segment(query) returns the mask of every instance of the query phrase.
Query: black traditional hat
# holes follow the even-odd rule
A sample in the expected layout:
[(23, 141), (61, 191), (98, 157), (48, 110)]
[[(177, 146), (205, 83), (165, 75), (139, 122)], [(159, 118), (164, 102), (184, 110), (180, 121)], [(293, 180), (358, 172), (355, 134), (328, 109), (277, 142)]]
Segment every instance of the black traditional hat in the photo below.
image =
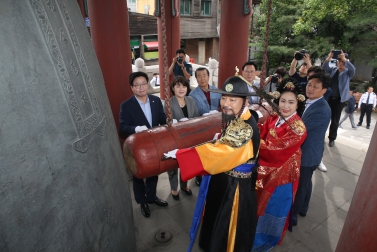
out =
[(238, 68), (236, 67), (237, 72), (236, 72), (235, 76), (233, 76), (227, 79), (224, 83), (222, 87), (222, 90), (214, 89), (208, 89), (207, 91), (218, 93), (225, 95), (238, 96), (244, 97), (249, 96), (256, 96), (258, 95), (254, 92), (249, 92), (248, 86), (253, 86), (248, 81), (241, 76), (238, 75)]

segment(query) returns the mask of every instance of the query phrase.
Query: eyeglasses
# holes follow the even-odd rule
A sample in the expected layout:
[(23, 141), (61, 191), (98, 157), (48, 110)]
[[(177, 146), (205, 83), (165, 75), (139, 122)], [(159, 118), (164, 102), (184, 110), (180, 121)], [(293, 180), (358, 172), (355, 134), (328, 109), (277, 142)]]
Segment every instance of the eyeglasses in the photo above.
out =
[(133, 87), (137, 89), (140, 89), (142, 86), (144, 88), (149, 84), (145, 82), (145, 83), (138, 84), (134, 84)]

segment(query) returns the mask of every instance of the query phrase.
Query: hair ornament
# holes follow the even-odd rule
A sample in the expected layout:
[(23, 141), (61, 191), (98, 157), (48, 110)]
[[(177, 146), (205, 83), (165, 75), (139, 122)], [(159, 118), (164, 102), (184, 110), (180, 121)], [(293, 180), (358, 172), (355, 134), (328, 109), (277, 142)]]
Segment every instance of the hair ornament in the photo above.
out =
[[(281, 94), (287, 92), (292, 92), (295, 96), (297, 100), (297, 106), (298, 104), (297, 113), (299, 113), (299, 114), (303, 112), (305, 108), (305, 100), (306, 100), (304, 91), (303, 90), (300, 83), (295, 79), (294, 79), (290, 77), (283, 79), (283, 81), (276, 87), (276, 91), (280, 92)], [(275, 98), (273, 102), (276, 104), (279, 104), (280, 100)]]
[(297, 95), (297, 100), (301, 102), (304, 102), (306, 100), (304, 95), (300, 94)]
[(295, 85), (291, 82), (290, 82), (286, 83), (286, 85), (284, 87), (284, 89), (294, 90), (295, 89)]
[(278, 99), (280, 96), (281, 95), (280, 92), (276, 91), (272, 92), (273, 93), (270, 92), (267, 94), (271, 95), (274, 99)]

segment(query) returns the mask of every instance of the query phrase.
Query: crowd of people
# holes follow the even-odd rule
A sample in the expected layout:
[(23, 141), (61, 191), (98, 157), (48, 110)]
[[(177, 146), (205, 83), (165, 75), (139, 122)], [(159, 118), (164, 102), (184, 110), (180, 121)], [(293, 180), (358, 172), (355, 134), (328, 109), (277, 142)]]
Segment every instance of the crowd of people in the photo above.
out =
[[(166, 158), (176, 158), (180, 168), (168, 172), (172, 199), (179, 200), (178, 180), (180, 185), (180, 191), (189, 196), (193, 194), (186, 181), (195, 178), (195, 183), (200, 187), (193, 220), (193, 226), (190, 232), (192, 246), (200, 221), (199, 247), (204, 251), (268, 251), (281, 242), (287, 230), (298, 224), (298, 215), (305, 217), (308, 211), (312, 190), (312, 177), (315, 170), (328, 171), (322, 161), (326, 131), (329, 127), (329, 146), (333, 148), (337, 135), (337, 130), (348, 117), (354, 129), (362, 125), (364, 114), (367, 115), (367, 130), (370, 126), (370, 115), (376, 105), (376, 96), (373, 92), (373, 87), (369, 87), (360, 100), (359, 105), (361, 112), (359, 123), (355, 126), (353, 114), (356, 109), (355, 92), (349, 90), (349, 82), (356, 70), (345, 52), (338, 53), (336, 66), (330, 66), (329, 62), (334, 58), (332, 50), (322, 66), (312, 66), (309, 53), (296, 52), (302, 54), (302, 59), (297, 72), (298, 57), (294, 57), (288, 72), (282, 67), (277, 68), (274, 73), (266, 78), (266, 85), (262, 88), (268, 93), (268, 98), (257, 96), (253, 87), (261, 88), (260, 80), (257, 76), (257, 65), (249, 60), (242, 67), (242, 73), (228, 78), (219, 89), (209, 84), (209, 70), (202, 66), (193, 73), (199, 85), (190, 91), (189, 79), (192, 74), (192, 66), (184, 61), (185, 53), (183, 49), (178, 49), (168, 72), (175, 77), (170, 86), (171, 93), (170, 104), (173, 119), (178, 123), (221, 111), (222, 120), (221, 131), (214, 136), (214, 140), (194, 147), (170, 151), (164, 154)], [(143, 71), (130, 74), (129, 82), (134, 96), (121, 104), (119, 133), (130, 135), (166, 123), (166, 115), (160, 99), (148, 93), (148, 77)], [(152, 203), (163, 207), (169, 204), (156, 196), (157, 175), (144, 180), (133, 177), (134, 195), (143, 215), (148, 218), (151, 214), (148, 205)], [(264, 99), (270, 99), (275, 109), (262, 123), (258, 123), (258, 113), (249, 109), (249, 105), (260, 102)], [(340, 118), (345, 102), (348, 102), (342, 120)]]

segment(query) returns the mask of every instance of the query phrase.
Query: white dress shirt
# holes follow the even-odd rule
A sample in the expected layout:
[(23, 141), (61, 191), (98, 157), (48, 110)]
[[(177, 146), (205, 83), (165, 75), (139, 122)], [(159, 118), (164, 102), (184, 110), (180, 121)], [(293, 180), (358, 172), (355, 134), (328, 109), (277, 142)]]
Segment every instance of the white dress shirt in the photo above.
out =
[[(259, 103), (259, 99), (261, 99), (257, 96), (250, 96), (248, 97), (249, 103), (250, 104), (255, 104)], [(252, 84), (254, 84), (252, 85), (258, 88), (260, 88), (260, 81), (255, 79), (254, 79)], [(255, 91), (252, 87), (248, 85), (248, 88), (249, 92), (255, 92)]]
[(160, 77), (159, 76), (155, 77), (157, 76), (153, 76), (150, 82), (151, 85), (155, 87), (156, 86), (160, 86)]
[(370, 94), (368, 104), (370, 104), (374, 106), (372, 107), (376, 107), (376, 102), (377, 102), (376, 98), (376, 94), (373, 92), (370, 93), (366, 92), (361, 96), (359, 103), (359, 104), (366, 103), (368, 98), (369, 93)]
[(309, 107), (311, 105), (315, 102), (324, 97), (322, 95), (320, 98), (313, 100), (306, 99), (308, 100), (306, 100), (306, 104), (305, 109), (302, 115), (304, 114)]

